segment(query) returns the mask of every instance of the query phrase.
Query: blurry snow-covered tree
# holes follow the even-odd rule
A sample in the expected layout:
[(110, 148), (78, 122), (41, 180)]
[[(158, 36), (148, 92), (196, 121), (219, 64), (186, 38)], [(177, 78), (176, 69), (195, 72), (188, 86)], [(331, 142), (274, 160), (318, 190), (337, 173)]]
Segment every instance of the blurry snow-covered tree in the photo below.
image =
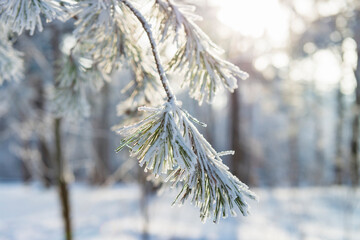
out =
[(18, 81), (23, 78), (23, 62), (21, 57), (22, 53), (13, 48), (13, 47), (8, 35), (9, 31), (8, 27), (0, 23), (0, 73), (1, 71), (0, 80), (0, 86), (5, 80), (14, 81)]
[[(186, 5), (181, 5), (170, 0), (85, 0), (81, 1), (61, 0), (0, 0), (0, 19), (10, 31), (19, 34), (28, 29), (31, 35), (35, 33), (35, 29), (42, 30), (42, 18), (51, 21), (55, 19), (66, 20), (71, 18), (75, 20), (75, 28), (73, 32), (74, 43), (63, 56), (61, 71), (57, 78), (53, 99), (57, 116), (71, 116), (75, 118), (88, 115), (91, 111), (86, 94), (90, 87), (98, 91), (116, 70), (126, 68), (132, 73), (133, 80), (129, 87), (131, 94), (123, 104), (129, 104), (128, 108), (148, 105), (141, 108), (147, 115), (139, 122), (126, 127), (122, 127), (117, 131), (124, 137), (118, 149), (129, 147), (132, 155), (138, 158), (141, 166), (145, 165), (145, 171), (150, 171), (154, 177), (159, 177), (164, 182), (171, 182), (175, 186), (180, 186), (181, 190), (174, 203), (182, 203), (190, 196), (192, 202), (200, 208), (201, 220), (212, 218), (216, 223), (221, 216), (235, 215), (238, 208), (244, 216), (249, 212), (246, 198), (256, 199), (255, 195), (238, 178), (231, 174), (226, 166), (222, 163), (221, 156), (234, 153), (230, 151), (218, 153), (199, 132), (195, 124), (205, 126), (189, 114), (177, 100), (170, 86), (165, 69), (170, 73), (177, 71), (184, 73), (183, 83), (189, 88), (190, 96), (202, 103), (204, 99), (211, 101), (219, 88), (225, 88), (232, 92), (237, 86), (237, 81), (249, 77), (246, 73), (220, 57), (221, 51), (194, 22), (198, 18), (194, 13), (194, 9)], [(1, 52), (0, 69), (6, 69), (9, 74), (4, 76), (5, 80), (19, 79), (21, 75), (21, 64), (13, 64), (21, 61), (21, 54), (15, 51)], [(178, 50), (165, 66), (160, 59), (160, 53), (157, 42), (166, 47), (169, 42)], [(166, 99), (164, 104), (154, 100), (156, 95), (160, 95), (160, 99)], [(10, 41), (5, 37), (0, 39), (9, 47)], [(160, 85), (164, 88), (165, 95), (161, 92)], [(151, 45), (146, 45), (145, 40), (149, 41)]]

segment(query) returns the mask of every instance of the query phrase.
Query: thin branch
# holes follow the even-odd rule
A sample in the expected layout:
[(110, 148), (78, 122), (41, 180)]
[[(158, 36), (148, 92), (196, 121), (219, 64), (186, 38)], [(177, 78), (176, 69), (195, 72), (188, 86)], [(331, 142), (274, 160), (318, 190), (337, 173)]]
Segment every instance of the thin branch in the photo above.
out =
[(153, 55), (156, 63), (157, 69), (158, 72), (164, 89), (167, 95), (168, 101), (169, 102), (170, 102), (176, 99), (171, 89), (162, 64), (159, 55), (155, 41), (152, 34), (151, 28), (149, 24), (141, 13), (131, 4), (128, 1), (124, 0), (120, 0), (123, 4), (127, 6), (131, 12), (133, 12), (136, 17), (141, 23), (149, 39), (152, 50)]

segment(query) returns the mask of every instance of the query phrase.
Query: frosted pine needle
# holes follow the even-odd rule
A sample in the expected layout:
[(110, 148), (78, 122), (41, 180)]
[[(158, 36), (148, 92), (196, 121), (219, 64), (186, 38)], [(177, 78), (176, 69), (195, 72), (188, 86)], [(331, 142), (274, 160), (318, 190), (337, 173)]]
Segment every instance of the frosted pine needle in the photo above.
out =
[(90, 71), (85, 72), (85, 68), (78, 60), (78, 59), (71, 55), (70, 55), (63, 58), (61, 71), (56, 80), (55, 93), (54, 91), (53, 101), (56, 113), (61, 116), (69, 115), (75, 117), (81, 117), (88, 116), (90, 112), (90, 107), (88, 101), (86, 97), (86, 88), (89, 84), (89, 81), (95, 81), (95, 77), (88, 75), (92, 72)]
[(77, 15), (78, 20), (75, 23), (76, 27), (73, 33), (77, 39), (79, 45), (82, 52), (87, 53), (87, 56), (97, 63), (104, 73), (108, 74), (112, 73), (113, 69), (119, 67), (119, 59), (123, 54), (125, 46), (124, 45), (124, 30), (122, 25), (122, 21), (127, 22), (123, 18), (125, 17), (119, 15), (123, 14), (118, 6), (118, 0), (86, 0), (84, 1), (80, 1), (74, 6), (73, 10)]
[(116, 0), (85, 0), (83, 1), (79, 1), (73, 8), (73, 12), (77, 14), (78, 19), (75, 24), (76, 28), (74, 34), (77, 38), (81, 38), (83, 36), (88, 36), (93, 32), (100, 28), (104, 33), (111, 34), (113, 33), (113, 28), (115, 24), (116, 20), (115, 16), (116, 14), (115, 8)]
[(57, 18), (61, 19), (65, 14), (59, 2), (65, 3), (67, 1), (53, 0), (0, 0), (0, 20), (11, 28), (13, 32), (20, 34), (25, 30), (29, 30), (31, 35), (33, 35), (36, 28), (40, 31), (44, 30), (43, 29), (41, 18), (42, 13), (48, 22), (49, 22)]
[(194, 170), (194, 163), (195, 155), (183, 139), (181, 130), (178, 125), (179, 123), (183, 121), (183, 116), (174, 102), (168, 102), (159, 108), (142, 108), (140, 109), (151, 113), (151, 115), (137, 124), (119, 129), (118, 133), (125, 137), (116, 151), (119, 151), (126, 146), (130, 147), (132, 155), (138, 158), (141, 166), (145, 165), (145, 170), (150, 170), (156, 175), (167, 175), (170, 170), (174, 170), (179, 167), (189, 173)]
[[(222, 50), (212, 42), (209, 38), (193, 21), (198, 18), (193, 12), (194, 8), (187, 6), (179, 6), (170, 1), (156, 0), (155, 9), (157, 9), (158, 15), (162, 20), (157, 22), (161, 31), (162, 39), (169, 38), (170, 33), (169, 29), (175, 31), (174, 40), (179, 40), (180, 47), (172, 59), (169, 64), (169, 70), (176, 71), (185, 69), (185, 83), (190, 87), (190, 96), (199, 101), (200, 105), (204, 99), (211, 102), (218, 89), (222, 86), (231, 92), (238, 87), (237, 83), (238, 79), (246, 79), (249, 75), (245, 72), (241, 71), (238, 67), (231, 63), (220, 58)], [(183, 30), (183, 38), (179, 37), (181, 27)]]
[(248, 205), (245, 200), (246, 197), (253, 199), (257, 198), (248, 188), (245, 184), (241, 182), (238, 178), (231, 174), (227, 166), (223, 164), (220, 155), (233, 154), (232, 151), (221, 153), (217, 153), (201, 134), (198, 131), (191, 121), (187, 119), (184, 122), (185, 139), (191, 142), (193, 151), (196, 155), (197, 161), (196, 170), (194, 174), (188, 176), (181, 191), (174, 202), (175, 203), (181, 203), (188, 198), (191, 197), (191, 201), (200, 208), (200, 218), (204, 221), (211, 216), (214, 222), (218, 222), (220, 216), (225, 218), (230, 215), (234, 216), (236, 215), (235, 208), (237, 207), (243, 215), (248, 215)]
[(249, 190), (247, 186), (229, 172), (228, 167), (222, 163), (220, 156), (234, 152), (217, 153), (201, 134), (197, 130), (193, 122), (203, 125), (189, 114), (176, 105), (174, 102), (167, 102), (160, 108), (145, 108), (141, 109), (152, 113), (149, 117), (134, 125), (121, 128), (118, 132), (125, 137), (117, 150), (119, 151), (126, 146), (130, 147), (132, 155), (138, 158), (141, 166), (145, 165), (145, 170), (150, 170), (156, 175), (161, 175), (166, 177), (165, 181), (184, 184), (174, 203), (180, 204), (190, 197), (192, 203), (200, 208), (200, 217), (204, 221), (211, 216), (214, 222), (218, 222), (220, 216), (226, 217), (230, 215), (235, 216), (237, 207), (243, 215), (248, 215), (248, 205), (245, 198), (257, 199), (256, 196)]

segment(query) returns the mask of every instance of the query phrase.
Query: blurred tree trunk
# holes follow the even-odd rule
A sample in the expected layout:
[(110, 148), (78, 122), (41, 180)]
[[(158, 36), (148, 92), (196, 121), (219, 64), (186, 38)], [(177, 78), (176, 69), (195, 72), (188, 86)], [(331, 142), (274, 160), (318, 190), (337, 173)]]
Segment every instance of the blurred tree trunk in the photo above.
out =
[(358, 172), (359, 168), (358, 164), (359, 152), (358, 148), (359, 142), (359, 121), (360, 101), (360, 76), (357, 77), (357, 85), (355, 93), (356, 95), (356, 100), (354, 104), (355, 105), (354, 112), (352, 127), (352, 131), (351, 150), (351, 161), (350, 165), (351, 177), (351, 181), (353, 185), (358, 185), (359, 179), (359, 174)]
[[(41, 179), (44, 185), (44, 186), (49, 187), (53, 184), (52, 174), (53, 170), (53, 165), (51, 161), (51, 154), (45, 137), (43, 133), (38, 133), (39, 142), (38, 143), (39, 150), (41, 155), (42, 165), (42, 172)], [(43, 82), (40, 78), (36, 83), (37, 98), (36, 98), (34, 103), (35, 107), (37, 110), (38, 114), (38, 118), (42, 120), (45, 118), (44, 114), (45, 108), (44, 110), (45, 101), (46, 101), (45, 97)]]
[[(283, 106), (282, 107), (286, 109), (288, 122), (287, 137), (289, 152), (288, 172), (287, 175), (290, 185), (291, 186), (300, 186), (301, 164), (299, 152), (299, 139), (300, 125), (302, 117), (299, 111), (299, 108), (296, 104), (297, 101), (303, 101), (303, 99), (299, 97), (297, 91), (299, 86), (295, 83), (290, 86), (288, 86), (288, 90), (282, 90), (283, 94), (277, 94), (284, 97), (279, 101)], [(290, 62), (288, 69), (289, 73), (291, 68), (291, 64)], [(280, 86), (275, 87), (280, 89)], [(291, 105), (285, 105), (289, 103)], [(285, 96), (282, 95), (286, 94)]]
[(337, 93), (337, 111), (338, 117), (336, 129), (336, 150), (335, 163), (334, 170), (335, 180), (335, 184), (341, 185), (343, 182), (343, 159), (342, 161), (343, 155), (343, 139), (342, 137), (343, 133), (344, 111), (343, 95), (341, 91), (341, 80), (340, 80)]
[[(288, 144), (290, 157), (289, 162), (289, 174), (288, 176), (291, 186), (300, 186), (301, 166), (300, 155), (299, 136), (301, 116), (300, 115), (298, 109), (295, 104), (292, 104), (289, 110), (287, 111), (289, 120), (290, 120), (288, 132)], [(286, 51), (289, 53), (289, 62), (287, 68), (287, 78), (291, 79), (290, 73), (292, 70), (293, 63), (293, 59), (296, 59), (296, 54), (298, 45), (296, 43), (298, 40), (294, 32), (293, 27), (296, 14), (296, 10), (294, 8), (293, 3), (285, 0), (282, 4), (286, 5), (292, 13), (292, 18), (290, 18), (290, 22), (288, 30), (289, 33)], [(299, 86), (293, 84), (289, 87), (290, 95), (286, 91), (282, 91), (288, 96), (286, 97), (295, 98), (290, 102), (296, 101), (297, 95), (296, 90)], [(289, 100), (284, 97), (281, 102), (284, 104), (289, 103)], [(304, 98), (299, 98), (303, 101), (304, 101)], [(280, 80), (282, 78), (279, 76)]]
[(61, 123), (61, 119), (57, 118), (54, 123), (55, 149), (55, 154), (54, 158), (56, 163), (56, 168), (57, 172), (56, 177), (57, 177), (58, 191), (61, 205), (62, 209), (62, 215), (64, 224), (65, 240), (72, 240), (72, 233), (70, 211), (70, 204), (68, 187), (65, 170), (65, 162), (63, 158), (62, 151), (62, 146)]
[(300, 184), (300, 171), (299, 150), (299, 139), (298, 135), (299, 131), (299, 119), (294, 108), (293, 110), (290, 110), (290, 126), (288, 132), (290, 157), (289, 162), (290, 160), (289, 167), (289, 175), (290, 185), (293, 186), (299, 186)]
[(208, 104), (204, 105), (206, 106), (202, 105), (202, 109), (206, 112), (202, 114), (207, 114), (204, 116), (207, 116), (207, 127), (203, 130), (205, 130), (206, 138), (208, 141), (212, 146), (216, 146), (216, 137), (215, 139), (214, 134), (216, 131), (215, 129), (216, 127), (214, 123), (214, 120), (212, 104)]
[[(300, 184), (301, 164), (299, 152), (299, 136), (301, 117), (302, 117), (299, 113), (299, 108), (296, 104), (296, 102), (302, 100), (298, 95), (297, 90), (300, 87), (295, 83), (288, 86), (287, 90), (283, 90), (276, 95), (283, 97), (279, 101), (282, 108), (286, 109), (288, 125), (287, 134), (287, 144), (289, 151), (289, 160), (287, 166), (287, 178), (289, 182), (290, 186), (299, 186)], [(274, 86), (274, 89), (279, 89), (280, 87), (278, 82), (277, 86)], [(291, 68), (291, 64), (290, 62), (288, 69), (289, 73)]]
[(325, 154), (323, 130), (323, 110), (322, 97), (317, 91), (314, 85), (313, 87), (313, 96), (314, 122), (315, 126), (314, 133), (315, 158), (315, 162), (316, 166), (314, 174), (315, 178), (315, 184), (320, 185), (324, 183), (324, 174), (325, 158)]
[(231, 160), (230, 167), (232, 173), (244, 182), (248, 183), (250, 174), (248, 170), (248, 165), (246, 159), (246, 154), (243, 145), (241, 141), (242, 136), (241, 131), (241, 127), (240, 110), (241, 106), (239, 94), (239, 90), (237, 89), (232, 93), (230, 93), (230, 114), (229, 118), (230, 122), (229, 124), (230, 128), (230, 133), (231, 149), (235, 151), (235, 154), (231, 156)]
[(142, 240), (147, 240), (150, 238), (149, 233), (149, 217), (148, 198), (152, 191), (150, 183), (146, 180), (146, 176), (144, 172), (143, 173), (142, 168), (138, 168), (138, 179), (141, 189), (140, 204), (140, 208), (142, 215), (142, 237), (141, 235)]
[[(24, 156), (19, 156), (20, 164), (21, 164), (22, 180), (25, 184), (29, 183), (33, 177), (31, 170), (31, 159), (28, 159)], [(18, 106), (16, 106), (19, 110), (19, 116), (21, 123), (26, 122), (27, 120), (27, 116), (18, 104), (19, 103), (14, 103)], [(20, 139), (22, 140), (21, 144), (22, 144), (23, 149), (30, 149), (30, 139), (26, 138), (24, 139)]]
[[(254, 163), (259, 161), (258, 160), (251, 147), (250, 143), (250, 134), (246, 129), (251, 129), (253, 110), (253, 104), (247, 104), (242, 101), (242, 96), (241, 89), (243, 89), (241, 85), (245, 86), (246, 82), (241, 81), (237, 83), (240, 85), (233, 93), (230, 93), (229, 100), (229, 120), (228, 125), (230, 129), (230, 149), (235, 151), (235, 154), (231, 156), (230, 163), (230, 169), (233, 174), (246, 184), (254, 186), (258, 184), (259, 180), (254, 170)], [(262, 77), (253, 66), (252, 61), (245, 59), (235, 59), (235, 56), (229, 55), (229, 59), (233, 59), (234, 65), (241, 66), (254, 80), (246, 80), (249, 88), (255, 79), (262, 79)], [(237, 40), (234, 38), (232, 42), (234, 44)], [(229, 49), (231, 49), (233, 45), (229, 45)]]
[[(60, 203), (61, 205), (64, 228), (65, 240), (72, 240), (71, 214), (70, 201), (67, 179), (66, 174), (66, 166), (65, 161), (63, 156), (62, 139), (61, 128), (62, 118), (54, 118), (54, 134), (55, 152), (54, 154), (55, 180), (57, 184)], [(53, 57), (53, 62), (56, 63), (60, 59), (61, 53), (59, 48), (60, 46), (61, 33), (57, 26), (55, 21), (52, 25), (52, 34), (51, 41)], [(53, 79), (55, 85), (56, 83), (56, 67), (54, 63), (53, 70)]]
[(49, 187), (54, 183), (53, 180), (53, 168), (51, 160), (52, 159), (51, 156), (46, 140), (44, 137), (45, 136), (40, 136), (39, 143), (39, 148), (43, 164), (42, 175), (42, 179), (44, 186)]
[[(22, 179), (25, 184), (27, 184), (31, 181), (32, 177), (31, 171), (29, 165), (32, 163), (28, 161), (28, 159), (24, 158), (26, 159), (20, 159), (21, 166), (22, 172)], [(28, 139), (24, 140), (23, 141), (23, 148), (26, 149), (30, 149), (30, 144)]]
[(360, 22), (360, 12), (358, 11), (354, 14), (356, 14), (356, 20), (354, 32), (355, 34), (354, 39), (357, 45), (357, 50), (356, 48), (358, 58), (357, 61), (357, 66), (355, 70), (355, 76), (357, 85), (355, 89), (355, 100), (353, 110), (352, 136), (351, 145), (351, 160), (350, 165), (351, 177), (351, 181), (353, 185), (358, 185), (359, 183), (359, 145), (359, 129), (360, 107), (360, 31), (360, 27), (358, 26)]
[(95, 156), (95, 162), (93, 172), (91, 179), (93, 183), (100, 184), (105, 183), (107, 178), (109, 174), (109, 164), (110, 160), (109, 149), (109, 137), (108, 132), (110, 128), (109, 123), (109, 85), (105, 82), (101, 92), (101, 96), (102, 98), (100, 108), (100, 118), (96, 118), (93, 125), (95, 132), (95, 136), (93, 141), (94, 147), (96, 150), (97, 156)]
[(21, 161), (20, 159), (21, 164), (22, 174), (22, 181), (26, 184), (30, 183), (32, 176), (27, 166), (22, 159)]

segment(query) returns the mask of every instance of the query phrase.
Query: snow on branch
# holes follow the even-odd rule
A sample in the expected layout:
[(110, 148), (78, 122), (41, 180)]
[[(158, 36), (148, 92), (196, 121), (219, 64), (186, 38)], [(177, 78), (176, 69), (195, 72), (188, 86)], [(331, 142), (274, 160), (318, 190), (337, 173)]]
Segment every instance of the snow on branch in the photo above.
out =
[(77, 19), (75, 26), (74, 35), (77, 40), (77, 48), (98, 64), (100, 69), (106, 74), (112, 73), (120, 64), (120, 59), (124, 52), (124, 47), (125, 29), (123, 28), (122, 21), (126, 22), (126, 20), (120, 20), (124, 17), (122, 11), (117, 7), (117, 1), (93, 0), (84, 0), (86, 1), (81, 1), (74, 5), (72, 10)]
[(67, 1), (61, 0), (0, 0), (0, 20), (11, 28), (12, 31), (21, 34), (25, 30), (29, 30), (31, 35), (33, 35), (36, 28), (40, 31), (44, 30), (43, 29), (41, 18), (42, 13), (48, 22), (49, 22), (55, 19), (64, 19), (65, 15), (64, 7), (62, 5), (66, 4)]
[(152, 113), (151, 115), (138, 123), (127, 127), (119, 128), (118, 133), (125, 137), (116, 151), (119, 151), (126, 146), (130, 147), (131, 151), (131, 155), (138, 158), (141, 166), (145, 165), (145, 170), (150, 170), (156, 175), (166, 175), (169, 171), (180, 167), (182, 171), (185, 171), (189, 173), (194, 171), (194, 164), (193, 160), (195, 156), (190, 147), (184, 140), (179, 126), (183, 121), (183, 114), (174, 102), (166, 102), (162, 107), (153, 109), (147, 108), (142, 108), (140, 109)]
[[(145, 165), (145, 171), (150, 170), (156, 176), (164, 176), (166, 181), (185, 184), (174, 203), (182, 203), (192, 194), (192, 202), (200, 208), (200, 216), (203, 221), (212, 216), (214, 222), (218, 221), (221, 215), (225, 217), (236, 214), (235, 205), (243, 215), (248, 215), (248, 206), (244, 197), (256, 199), (255, 195), (239, 180), (229, 172), (227, 167), (223, 163), (219, 155), (198, 131), (192, 122), (200, 123), (189, 114), (178, 106), (169, 86), (167, 78), (161, 62), (151, 27), (141, 13), (126, 0), (120, 1), (131, 10), (141, 23), (148, 36), (160, 78), (169, 101), (159, 108), (139, 108), (153, 113), (150, 116), (131, 126), (120, 128), (118, 132), (124, 137), (119, 146), (118, 152), (126, 146), (131, 148), (131, 155), (137, 157), (141, 166)], [(223, 84), (232, 91), (236, 86), (236, 72), (244, 78), (246, 74), (239, 70), (233, 65), (220, 59), (204, 47), (215, 47), (204, 33), (183, 16), (179, 10), (168, 1), (167, 11), (172, 10), (176, 19), (175, 24), (177, 30), (181, 22), (185, 29), (187, 42), (184, 47), (180, 49), (174, 59), (170, 62), (171, 66), (183, 67), (179, 65), (186, 63), (193, 68), (188, 71), (193, 75), (190, 84), (192, 93), (198, 93), (198, 100), (202, 102), (205, 87), (209, 87), (208, 95), (210, 99), (219, 81), (217, 73), (222, 77)], [(195, 67), (203, 63), (206, 71)], [(199, 71), (201, 75), (200, 80), (196, 75)], [(192, 29), (187, 33), (187, 28)], [(188, 51), (192, 51), (189, 56)]]
[(236, 216), (235, 208), (237, 207), (244, 216), (248, 214), (248, 205), (245, 200), (245, 197), (256, 200), (255, 194), (251, 192), (245, 184), (241, 182), (238, 178), (231, 174), (227, 166), (223, 164), (220, 156), (235, 153), (231, 150), (224, 153), (217, 153), (202, 135), (198, 132), (197, 128), (193, 125), (192, 121), (185, 117), (184, 124), (184, 138), (192, 144), (192, 149), (196, 156), (196, 170), (194, 174), (188, 176), (184, 181), (184, 185), (173, 204), (182, 203), (191, 196), (191, 200), (194, 205), (200, 208), (200, 218), (204, 221), (211, 216), (214, 222), (218, 222), (221, 215), (225, 218), (230, 215)]
[[(224, 87), (231, 92), (237, 88), (237, 83), (238, 79), (246, 79), (248, 75), (233, 64), (220, 58), (221, 50), (209, 38), (193, 21), (199, 18), (192, 12), (193, 8), (186, 6), (177, 5), (171, 1), (155, 0), (155, 7), (157, 14), (156, 18), (163, 19), (157, 21), (161, 30), (161, 39), (167, 39), (171, 35), (169, 29), (175, 33), (174, 40), (180, 42), (180, 47), (173, 58), (169, 63), (169, 70), (176, 71), (186, 68), (185, 82), (190, 86), (190, 95), (197, 100), (201, 104), (204, 98), (211, 102), (219, 87)], [(183, 29), (184, 38), (179, 37), (180, 33), (180, 29)]]
[(74, 117), (87, 117), (90, 113), (90, 107), (86, 95), (86, 89), (89, 87), (95, 90), (99, 90), (104, 83), (104, 80), (109, 81), (111, 80), (99, 70), (96, 65), (91, 64), (91, 60), (80, 57), (73, 53), (73, 54), (63, 57), (62, 66), (61, 71), (56, 80), (56, 86), (52, 98), (55, 108), (56, 115), (64, 116), (68, 115)]
[[(71, 49), (70, 53), (74, 59), (80, 57), (91, 61), (92, 67), (85, 69), (88, 77), (94, 83), (101, 87), (103, 82), (103, 78), (108, 78), (114, 71), (120, 67), (129, 69), (133, 77), (134, 77), (127, 89), (133, 90), (128, 102), (133, 104), (135, 99), (144, 105), (143, 97), (150, 99), (148, 95), (158, 89), (158, 85), (156, 82), (156, 72), (152, 66), (153, 62), (149, 61), (150, 56), (146, 53), (147, 49), (142, 48), (137, 45), (137, 36), (141, 33), (138, 22), (133, 13), (117, 0), (85, 0), (74, 4), (71, 9), (72, 15), (75, 16), (75, 28), (73, 32), (76, 42), (75, 46)], [(78, 99), (79, 91), (72, 91), (74, 95), (73, 98)], [(71, 97), (70, 91), (66, 91), (67, 98)], [(62, 77), (67, 76), (62, 74), (59, 78), (60, 83)], [(91, 83), (91, 81), (87, 81), (84, 83)]]
[[(20, 34), (27, 29), (33, 34), (36, 27), (42, 31), (41, 14), (49, 21), (70, 13), (76, 20), (74, 34), (77, 43), (71, 49), (69, 55), (65, 55), (61, 71), (57, 79), (53, 98), (57, 114), (75, 117), (87, 116), (89, 112), (89, 104), (85, 94), (88, 86), (99, 90), (105, 81), (109, 79), (109, 75), (121, 65), (127, 65), (132, 71), (134, 78), (134, 89), (130, 98), (146, 100), (149, 96), (149, 88), (156, 90), (155, 78), (156, 70), (167, 96), (167, 102), (158, 108), (139, 108), (151, 115), (134, 125), (120, 128), (118, 132), (124, 137), (119, 146), (118, 151), (127, 146), (131, 149), (131, 155), (137, 158), (146, 171), (150, 171), (156, 176), (164, 177), (165, 182), (169, 181), (175, 185), (182, 185), (182, 189), (173, 203), (181, 203), (190, 197), (192, 202), (200, 208), (201, 219), (205, 220), (211, 217), (215, 223), (222, 216), (234, 215), (237, 207), (244, 216), (249, 212), (245, 197), (256, 199), (255, 195), (241, 181), (231, 174), (220, 158), (222, 154), (215, 151), (192, 123), (200, 123), (179, 106), (169, 84), (159, 53), (151, 25), (138, 9), (132, 5), (133, 1), (127, 0), (88, 0), (78, 1), (63, 11), (62, 4), (69, 1), (51, 0), (0, 0), (0, 20), (7, 25), (9, 29)], [(160, 27), (162, 41), (171, 35), (170, 28), (175, 34), (174, 39), (181, 41), (180, 47), (168, 65), (170, 70), (187, 68), (185, 81), (190, 87), (190, 94), (201, 103), (204, 98), (211, 101), (218, 88), (222, 86), (232, 91), (237, 87), (237, 78), (245, 79), (247, 75), (234, 65), (219, 58), (219, 51), (216, 45), (193, 23), (194, 17), (189, 8), (185, 8), (175, 5), (172, 1), (156, 0), (158, 23)], [(21, 54), (12, 48), (6, 37), (0, 36), (0, 69), (5, 75), (0, 76), (0, 81), (21, 78), (22, 68)], [(144, 31), (147, 35), (151, 48), (144, 48), (137, 42)], [(151, 50), (157, 69), (152, 67), (146, 56), (149, 49)], [(182, 36), (180, 39), (180, 29), (184, 29)]]
[(174, 101), (165, 103), (161, 108), (144, 108), (145, 111), (151, 112), (151, 115), (136, 124), (126, 127), (120, 128), (118, 132), (124, 137), (119, 146), (118, 151), (127, 146), (131, 148), (131, 155), (137, 157), (141, 166), (145, 165), (145, 171), (150, 170), (156, 176), (161, 176), (167, 181), (174, 182), (174, 185), (181, 184), (184, 186), (173, 203), (182, 203), (191, 196), (192, 202), (200, 208), (200, 216), (203, 221), (212, 216), (214, 222), (218, 222), (220, 216), (226, 217), (230, 215), (236, 216), (236, 206), (244, 216), (248, 214), (248, 205), (245, 200), (246, 197), (256, 200), (256, 196), (249, 190), (247, 186), (229, 172), (228, 168), (222, 163), (221, 154), (216, 152), (206, 140), (198, 131), (192, 122), (199, 123), (196, 119), (178, 106)]

